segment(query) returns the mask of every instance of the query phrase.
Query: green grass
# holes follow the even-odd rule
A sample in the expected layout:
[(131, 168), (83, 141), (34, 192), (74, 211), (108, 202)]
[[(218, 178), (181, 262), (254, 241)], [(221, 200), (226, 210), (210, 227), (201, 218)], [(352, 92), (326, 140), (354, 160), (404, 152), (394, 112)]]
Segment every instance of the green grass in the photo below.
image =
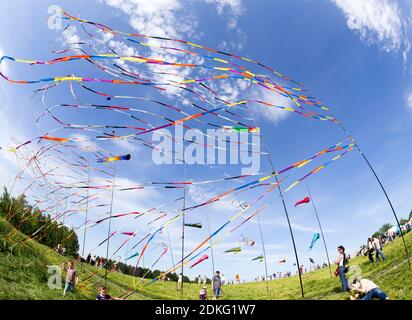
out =
[[(68, 299), (72, 300), (81, 299), (94, 299), (99, 286), (104, 283), (102, 270), (96, 275), (85, 281), (81, 281), (81, 286), (77, 289), (75, 294), (68, 293), (66, 297), (62, 297), (62, 290), (52, 290), (48, 288), (47, 282), (49, 275), (46, 270), (48, 265), (60, 265), (67, 260), (48, 248), (32, 240), (28, 240), (16, 246), (10, 251), (12, 246), (26, 237), (14, 229), (5, 221), (0, 218), (0, 299), (26, 299), (45, 300)], [(356, 257), (350, 261), (352, 271), (347, 274), (350, 278), (357, 267), (362, 272), (362, 276), (370, 279), (377, 283), (392, 299), (412, 299), (412, 271), (407, 262), (401, 239), (397, 239), (383, 249), (388, 259), (384, 262), (371, 264), (366, 257)], [(185, 284), (183, 294), (176, 290), (176, 283), (166, 282), (167, 283), (156, 282), (148, 286), (143, 285), (148, 281), (135, 278), (118, 273), (110, 273), (108, 277), (108, 285), (109, 293), (113, 296), (119, 296), (130, 291), (133, 287), (138, 290), (128, 299), (198, 299), (199, 286), (195, 284)], [(239, 284), (241, 285), (225, 285), (223, 289), (224, 295), (222, 299), (244, 300), (249, 299), (265, 300), (272, 299), (300, 299), (299, 278), (295, 276), (290, 278), (269, 281), (269, 292), (266, 291), (266, 282)], [(340, 278), (330, 277), (329, 268), (327, 268), (304, 274), (303, 279), (306, 299), (339, 300), (348, 299), (348, 295), (340, 292)], [(98, 269), (89, 265), (77, 263), (76, 268), (79, 272), (82, 268), (80, 278), (85, 279)], [(405, 236), (409, 251), (412, 252), (412, 232)], [(13, 231), (13, 238), (6, 237)]]

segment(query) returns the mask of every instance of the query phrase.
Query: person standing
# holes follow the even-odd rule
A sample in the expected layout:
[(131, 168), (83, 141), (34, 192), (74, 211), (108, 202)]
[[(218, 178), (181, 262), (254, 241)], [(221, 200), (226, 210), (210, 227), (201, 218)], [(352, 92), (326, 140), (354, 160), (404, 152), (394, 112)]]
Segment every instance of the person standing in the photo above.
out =
[(212, 289), (214, 296), (214, 300), (218, 299), (221, 295), (222, 282), (219, 271), (216, 271), (216, 272), (213, 278), (212, 279)]
[(178, 290), (182, 290), (183, 286), (183, 276), (181, 272), (178, 277)]
[(379, 261), (380, 261), (380, 257), (384, 260), (386, 260), (386, 258), (382, 251), (382, 248), (380, 240), (376, 237), (375, 237), (372, 239), (374, 248), (376, 251), (376, 260)]
[(202, 277), (200, 274), (198, 277), (198, 286), (200, 287), (202, 283)]
[(207, 282), (207, 278), (205, 274), (203, 277), (203, 286), (206, 286)]
[(65, 287), (63, 292), (63, 296), (67, 295), (66, 294), (66, 292), (71, 292), (73, 293), (75, 289), (75, 285), (79, 284), (78, 283), (79, 278), (77, 277), (77, 273), (74, 267), (74, 263), (71, 261), (69, 261), (68, 264), (68, 268), (64, 270), (68, 273), (66, 273), (66, 278)]
[(339, 246), (337, 249), (339, 256), (335, 263), (338, 265), (337, 271), (340, 278), (341, 283), (342, 287), (342, 292), (346, 292), (349, 291), (348, 280), (347, 282), (346, 274), (345, 274), (348, 270), (348, 261), (345, 253), (345, 249), (343, 246)]
[(222, 285), (222, 286), (225, 285), (225, 279), (226, 281), (225, 276), (223, 273), (221, 277)]
[(371, 238), (368, 238), (368, 244), (367, 242), (368, 251), (368, 255), (369, 261), (373, 263), (374, 262), (373, 255), (374, 250), (374, 246), (373, 242)]

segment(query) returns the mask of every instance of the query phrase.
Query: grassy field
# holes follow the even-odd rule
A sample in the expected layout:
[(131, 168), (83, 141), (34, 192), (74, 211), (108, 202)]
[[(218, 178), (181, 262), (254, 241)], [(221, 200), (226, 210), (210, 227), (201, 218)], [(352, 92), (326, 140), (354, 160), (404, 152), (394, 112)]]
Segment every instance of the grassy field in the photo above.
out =
[[(80, 273), (80, 285), (75, 294), (68, 294), (64, 298), (61, 290), (49, 290), (47, 283), (49, 275), (47, 267), (51, 265), (60, 265), (67, 260), (49, 248), (39, 244), (16, 231), (5, 221), (0, 219), (0, 299), (23, 299), (48, 300), (65, 299), (70, 300), (83, 299), (94, 299), (98, 287), (104, 283), (102, 277), (105, 271), (101, 270), (95, 275), (90, 276), (99, 269), (89, 265), (77, 263), (76, 268)], [(360, 270), (363, 276), (375, 281), (392, 299), (412, 299), (412, 269), (408, 266), (401, 239), (396, 240), (384, 248), (384, 252), (388, 259), (384, 262), (370, 264), (366, 257), (358, 257), (351, 260), (351, 271), (348, 276), (352, 276), (356, 270)], [(183, 296), (176, 288), (176, 283), (168, 282), (164, 283), (157, 282), (148, 286), (143, 286), (144, 281), (118, 273), (109, 273), (107, 285), (111, 296), (120, 296), (135, 288), (135, 293), (128, 298), (133, 300), (160, 299), (198, 299), (199, 288), (197, 284), (185, 284)], [(269, 292), (266, 291), (266, 282), (252, 283), (247, 283), (239, 285), (226, 285), (223, 289), (224, 294), (222, 299), (232, 299), (236, 300), (253, 299), (261, 300), (274, 299), (300, 299), (300, 290), (298, 277), (294, 277), (269, 282)], [(306, 299), (333, 299), (337, 300), (348, 299), (348, 295), (340, 292), (340, 284), (339, 279), (335, 277), (331, 278), (327, 268), (302, 275)], [(406, 236), (408, 248), (412, 253), (412, 232)], [(12, 246), (25, 238), (26, 240), (18, 245)]]

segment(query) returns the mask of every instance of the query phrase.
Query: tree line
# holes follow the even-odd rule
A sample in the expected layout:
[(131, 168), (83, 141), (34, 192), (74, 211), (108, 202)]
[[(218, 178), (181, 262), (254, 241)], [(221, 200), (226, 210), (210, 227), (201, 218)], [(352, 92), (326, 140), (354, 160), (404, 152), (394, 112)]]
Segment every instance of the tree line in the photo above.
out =
[(59, 245), (62, 247), (66, 248), (66, 256), (77, 257), (79, 248), (78, 238), (74, 230), (58, 222), (54, 221), (49, 214), (45, 214), (39, 209), (28, 204), (25, 195), (20, 195), (17, 197), (12, 197), (5, 187), (3, 193), (0, 199), (0, 217), (4, 218), (18, 230), (29, 237), (32, 238), (38, 242), (51, 248), (55, 248)]

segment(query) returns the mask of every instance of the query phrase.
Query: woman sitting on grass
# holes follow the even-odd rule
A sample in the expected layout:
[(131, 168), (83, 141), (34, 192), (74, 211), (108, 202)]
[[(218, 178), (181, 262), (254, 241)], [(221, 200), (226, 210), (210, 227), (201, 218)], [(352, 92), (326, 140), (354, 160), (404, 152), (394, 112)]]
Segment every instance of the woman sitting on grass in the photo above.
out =
[(350, 299), (353, 300), (372, 300), (376, 298), (380, 300), (389, 300), (389, 299), (385, 292), (384, 292), (372, 281), (364, 278), (360, 280), (360, 279), (356, 278), (353, 282), (351, 288), (351, 293), (354, 293), (354, 296), (350, 295)]

